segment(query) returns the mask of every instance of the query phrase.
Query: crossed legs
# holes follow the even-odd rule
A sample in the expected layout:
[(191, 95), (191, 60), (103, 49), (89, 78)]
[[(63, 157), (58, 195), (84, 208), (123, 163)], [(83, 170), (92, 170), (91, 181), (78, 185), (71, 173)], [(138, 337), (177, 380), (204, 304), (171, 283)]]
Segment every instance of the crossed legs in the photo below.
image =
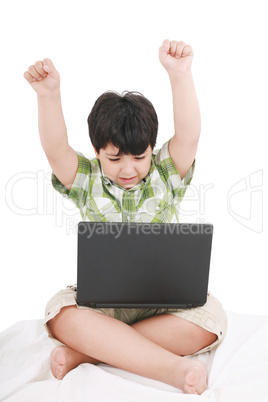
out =
[(207, 387), (207, 371), (205, 365), (199, 361), (195, 361), (182, 357), (196, 352), (211, 344), (216, 340), (217, 336), (190, 322), (170, 314), (163, 314), (145, 319), (130, 326), (116, 319), (91, 310), (79, 309), (75, 306), (63, 307), (57, 316), (48, 322), (49, 329), (53, 336), (69, 347), (60, 346), (54, 349), (51, 354), (51, 368), (53, 375), (60, 380), (72, 369), (83, 363), (90, 363), (95, 364), (103, 362), (139, 375), (161, 381), (178, 388), (187, 393), (201, 394)]

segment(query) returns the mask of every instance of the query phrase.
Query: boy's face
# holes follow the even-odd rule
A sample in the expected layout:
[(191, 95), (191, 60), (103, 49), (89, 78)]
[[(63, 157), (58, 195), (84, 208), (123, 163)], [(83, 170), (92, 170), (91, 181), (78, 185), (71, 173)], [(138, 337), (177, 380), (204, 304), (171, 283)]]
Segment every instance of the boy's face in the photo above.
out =
[(139, 183), (146, 177), (149, 172), (151, 164), (151, 158), (153, 151), (151, 146), (148, 147), (143, 154), (135, 156), (130, 154), (123, 154), (120, 156), (116, 156), (119, 150), (118, 148), (111, 144), (107, 144), (106, 148), (101, 148), (98, 154), (95, 149), (96, 156), (100, 161), (103, 171), (107, 178), (127, 190), (130, 189)]

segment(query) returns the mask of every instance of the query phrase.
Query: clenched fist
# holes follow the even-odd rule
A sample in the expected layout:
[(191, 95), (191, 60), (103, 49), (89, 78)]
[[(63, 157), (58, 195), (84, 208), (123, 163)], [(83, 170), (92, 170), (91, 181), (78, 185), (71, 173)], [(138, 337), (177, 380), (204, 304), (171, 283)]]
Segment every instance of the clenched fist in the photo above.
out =
[(186, 44), (182, 41), (178, 42), (174, 40), (173, 41), (165, 40), (162, 45), (159, 49), (159, 58), (161, 63), (170, 75), (174, 75), (179, 74), (183, 74), (189, 71), (191, 67), (193, 56), (193, 50), (191, 46)]
[(51, 60), (46, 58), (42, 61), (37, 61), (33, 66), (32, 64), (24, 74), (24, 77), (29, 83), (39, 96), (45, 96), (50, 95), (59, 90), (60, 86), (60, 76), (53, 63)]

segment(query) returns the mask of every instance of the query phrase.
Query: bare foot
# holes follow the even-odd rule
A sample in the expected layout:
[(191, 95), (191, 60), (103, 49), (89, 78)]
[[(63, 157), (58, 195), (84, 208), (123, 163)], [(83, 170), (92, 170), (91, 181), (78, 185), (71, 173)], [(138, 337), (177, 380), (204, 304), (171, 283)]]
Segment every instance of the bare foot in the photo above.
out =
[(52, 350), (50, 358), (52, 375), (59, 380), (62, 380), (67, 373), (78, 366), (79, 364), (86, 363), (90, 363), (95, 364), (100, 362), (87, 356), (80, 353), (70, 348), (63, 346), (58, 346)]
[[(186, 358), (177, 356), (176, 363), (171, 372), (166, 380), (163, 377), (163, 381), (180, 389), (185, 393), (190, 394), (202, 394), (207, 388), (207, 370), (205, 364), (202, 362), (194, 360), (190, 360)], [(88, 356), (82, 354), (68, 347), (62, 346), (57, 346), (51, 353), (51, 371), (55, 378), (62, 380), (67, 373), (78, 366), (79, 364), (86, 363), (97, 364), (99, 361)]]
[(201, 395), (207, 388), (207, 369), (204, 363), (200, 361), (192, 360), (186, 359), (188, 358), (183, 358), (179, 363), (174, 373), (177, 377), (175, 385), (185, 393), (188, 394), (196, 394)]

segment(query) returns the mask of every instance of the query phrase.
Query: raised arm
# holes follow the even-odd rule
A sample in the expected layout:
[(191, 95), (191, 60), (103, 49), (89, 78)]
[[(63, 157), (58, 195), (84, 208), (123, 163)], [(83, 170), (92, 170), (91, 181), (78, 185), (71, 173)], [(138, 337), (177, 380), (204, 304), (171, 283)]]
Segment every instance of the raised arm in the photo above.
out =
[(195, 90), (191, 69), (191, 65), (193, 56), (193, 52), (191, 46), (181, 42), (165, 40), (159, 50), (159, 57), (160, 61), (168, 73), (171, 85), (173, 100), (173, 105), (175, 134), (171, 139), (169, 145), (169, 153), (182, 179), (183, 179), (193, 162), (196, 154), (201, 127), (201, 123), (199, 106)]
[(60, 76), (50, 59), (44, 59), (43, 61), (39, 61), (29, 67), (28, 71), (24, 73), (24, 77), (36, 92), (38, 101), (38, 122), (40, 138), (42, 146), (54, 173), (61, 182), (69, 189), (71, 188), (78, 168), (78, 158), (76, 152), (69, 146), (66, 127), (62, 110), (60, 91)]

